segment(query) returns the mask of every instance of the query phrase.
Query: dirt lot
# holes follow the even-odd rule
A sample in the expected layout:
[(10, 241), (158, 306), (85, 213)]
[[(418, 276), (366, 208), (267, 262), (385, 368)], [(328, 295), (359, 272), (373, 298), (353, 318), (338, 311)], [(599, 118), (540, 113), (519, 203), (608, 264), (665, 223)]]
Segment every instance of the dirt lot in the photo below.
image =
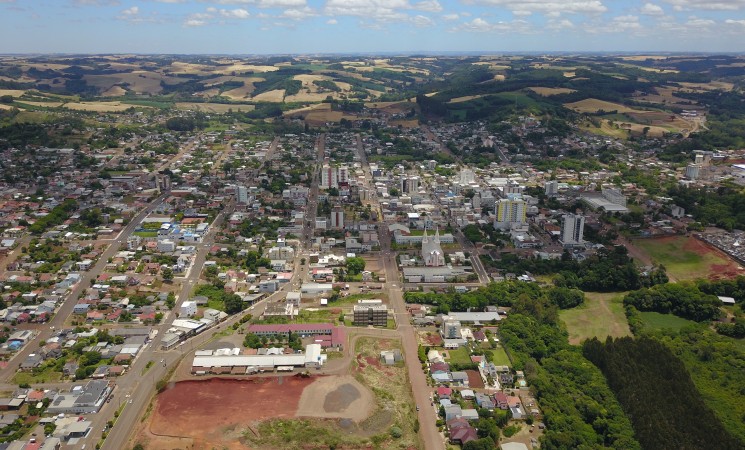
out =
[(308, 378), (303, 378), (297, 377), (257, 378), (242, 380), (217, 378), (195, 381), (184, 381), (178, 383), (158, 396), (148, 431), (142, 432), (140, 442), (146, 442), (147, 449), (173, 449), (176, 442), (194, 449), (226, 448), (245, 449), (239, 440), (242, 432), (249, 426), (259, 421), (271, 418), (289, 418), (295, 416), (302, 391), (315, 380)]
[(371, 391), (349, 375), (339, 377), (335, 376), (318, 378), (302, 392), (297, 412), (297, 417), (312, 417), (349, 419), (359, 423), (370, 415), (375, 404), (374, 396)]

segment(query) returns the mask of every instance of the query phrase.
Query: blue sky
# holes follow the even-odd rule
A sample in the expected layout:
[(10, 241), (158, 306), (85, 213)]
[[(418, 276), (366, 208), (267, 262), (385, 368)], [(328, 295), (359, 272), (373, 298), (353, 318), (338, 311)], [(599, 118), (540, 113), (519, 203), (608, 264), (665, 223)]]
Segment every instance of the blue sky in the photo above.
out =
[(239, 54), (393, 52), (405, 52), (636, 51), (687, 51), (734, 52), (745, 51), (745, 0), (355, 0), (0, 0), (0, 53), (216, 53)]

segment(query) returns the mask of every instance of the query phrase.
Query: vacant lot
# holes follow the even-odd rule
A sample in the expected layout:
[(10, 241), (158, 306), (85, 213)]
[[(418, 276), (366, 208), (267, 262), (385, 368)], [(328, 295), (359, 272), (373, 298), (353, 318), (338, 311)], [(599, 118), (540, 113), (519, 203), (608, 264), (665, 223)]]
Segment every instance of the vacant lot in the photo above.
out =
[(448, 355), (448, 362), (452, 364), (456, 363), (457, 364), (467, 364), (471, 363), (470, 356), (468, 350), (464, 347), (460, 347), (457, 349), (452, 349), (446, 351)]
[(564, 104), (565, 107), (569, 108), (581, 113), (595, 113), (601, 110), (606, 112), (615, 111), (619, 113), (636, 112), (640, 111), (620, 104), (605, 101), (596, 99), (586, 99), (576, 102)]
[(696, 324), (696, 322), (681, 318), (671, 314), (663, 314), (655, 312), (639, 312), (640, 316), (645, 326), (652, 329), (657, 330), (667, 329), (678, 330), (686, 326)]
[(542, 96), (549, 96), (576, 92), (574, 89), (564, 88), (536, 87), (531, 87), (527, 88), (534, 92)]
[(664, 265), (668, 273), (677, 280), (687, 280), (700, 278), (719, 279), (731, 278), (743, 273), (742, 268), (725, 254), (717, 249), (693, 237), (677, 236), (659, 238), (634, 240), (633, 245), (647, 253), (653, 262)]
[[(139, 439), (147, 443), (146, 448), (165, 449), (172, 445), (172, 438), (183, 439), (190, 444), (190, 448), (200, 449), (217, 448), (244, 448), (239, 440), (244, 430), (259, 421), (274, 418), (290, 418), (295, 416), (302, 391), (313, 382), (312, 378), (296, 377), (258, 378), (243, 380), (216, 378), (194, 381), (184, 381), (176, 383), (169, 389), (158, 395), (155, 408), (148, 428)], [(162, 436), (163, 442), (158, 442)]]
[(85, 102), (67, 103), (63, 105), (66, 108), (74, 110), (101, 112), (120, 112), (135, 107), (135, 105), (122, 103), (117, 101), (111, 102)]
[(229, 104), (213, 103), (193, 103), (185, 102), (183, 103), (176, 103), (176, 107), (179, 109), (208, 112), (213, 113), (224, 114), (231, 110), (234, 111), (250, 111), (254, 109), (254, 105)]
[(625, 315), (622, 300), (624, 293), (586, 293), (585, 305), (560, 312), (560, 318), (566, 325), (569, 335), (569, 343), (576, 345), (589, 338), (597, 337), (603, 341), (607, 336), (620, 337), (631, 335)]
[(297, 416), (302, 417), (333, 418), (344, 419), (360, 422), (369, 416), (375, 403), (373, 393), (350, 375), (340, 377), (334, 376), (317, 378), (313, 383), (305, 388), (300, 399)]

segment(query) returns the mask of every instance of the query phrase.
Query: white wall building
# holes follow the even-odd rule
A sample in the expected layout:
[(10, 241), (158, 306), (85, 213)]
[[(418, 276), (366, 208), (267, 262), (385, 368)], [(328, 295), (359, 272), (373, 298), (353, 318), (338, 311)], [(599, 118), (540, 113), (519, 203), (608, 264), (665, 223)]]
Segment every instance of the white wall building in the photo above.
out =
[(561, 241), (564, 246), (571, 246), (582, 245), (584, 242), (583, 235), (584, 229), (585, 217), (581, 215), (571, 214), (563, 215), (562, 221), (561, 236)]

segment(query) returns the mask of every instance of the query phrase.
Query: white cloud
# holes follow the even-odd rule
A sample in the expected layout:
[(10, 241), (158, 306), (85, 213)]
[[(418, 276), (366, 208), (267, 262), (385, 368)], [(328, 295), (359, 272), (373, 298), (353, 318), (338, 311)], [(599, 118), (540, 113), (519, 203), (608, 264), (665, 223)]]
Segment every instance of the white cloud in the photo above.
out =
[(197, 19), (189, 19), (183, 24), (187, 27), (198, 27), (206, 25), (206, 21)]
[(231, 10), (222, 9), (219, 11), (221, 16), (225, 18), (234, 19), (246, 19), (251, 16), (247, 10), (240, 8)]
[(664, 15), (664, 10), (658, 5), (651, 3), (646, 3), (640, 10), (641, 14), (649, 16), (660, 16)]
[(333, 25), (339, 24), (337, 23), (339, 22), (335, 19), (330, 19), (326, 21), (326, 24)]
[(736, 10), (745, 9), (745, 0), (712, 0), (714, 1), (706, 0), (664, 0), (666, 3), (671, 4), (676, 11), (707, 10)]
[(423, 28), (425, 27), (429, 27), (435, 25), (435, 22), (430, 18), (426, 16), (420, 15), (416, 15), (411, 19), (413, 24), (417, 27)]
[(411, 16), (409, 11), (440, 12), (444, 9), (438, 0), (424, 0), (412, 3), (408, 0), (327, 0), (323, 10), (324, 14), (330, 16), (350, 16), (361, 17), (365, 19), (364, 27), (371, 27), (369, 21), (380, 22), (397, 22), (410, 21), (418, 26), (428, 26), (434, 23), (431, 18), (420, 15)]
[(134, 16), (138, 14), (139, 12), (139, 7), (137, 6), (132, 6), (132, 7), (121, 11), (122, 16)]
[(200, 0), (200, 1), (214, 4), (225, 5), (254, 5), (260, 8), (294, 8), (307, 6), (307, 0)]
[(442, 19), (448, 21), (452, 21), (457, 20), (460, 18), (459, 14), (455, 13), (451, 14), (448, 14), (442, 15)]
[(713, 20), (709, 19), (705, 19), (699, 18), (695, 16), (691, 16), (685, 24), (687, 27), (696, 28), (707, 28), (717, 23)]
[(639, 22), (639, 17), (631, 15), (622, 16), (614, 17), (609, 24), (608, 28), (610, 32), (620, 32), (632, 30), (636, 30), (641, 28), (641, 24)]
[(474, 3), (489, 6), (497, 6), (505, 8), (519, 15), (527, 12), (548, 14), (549, 13), (604, 13), (609, 9), (599, 0), (470, 0), (466, 3)]
[(412, 9), (428, 12), (441, 12), (443, 9), (440, 3), (436, 0), (425, 0), (417, 3), (413, 5)]
[(120, 4), (119, 0), (74, 0), (74, 5), (85, 6), (117, 6)]
[(725, 19), (725, 24), (730, 25), (737, 25), (744, 26), (745, 28), (745, 20), (739, 20), (727, 19), (726, 21)]
[(515, 20), (511, 22), (505, 22), (501, 21), (492, 23), (482, 18), (478, 17), (457, 27), (450, 30), (452, 32), (464, 31), (486, 33), (486, 32), (519, 33), (526, 34), (532, 31), (529, 23), (523, 20)]
[(574, 29), (575, 27), (574, 23), (567, 19), (563, 19), (561, 20), (554, 20), (550, 21), (547, 25), (547, 29), (549, 29), (553, 31), (557, 31), (569, 29)]
[(314, 17), (318, 15), (316, 11), (306, 6), (302, 8), (294, 8), (288, 9), (283, 12), (280, 17), (295, 20), (297, 21), (306, 19), (310, 17)]

